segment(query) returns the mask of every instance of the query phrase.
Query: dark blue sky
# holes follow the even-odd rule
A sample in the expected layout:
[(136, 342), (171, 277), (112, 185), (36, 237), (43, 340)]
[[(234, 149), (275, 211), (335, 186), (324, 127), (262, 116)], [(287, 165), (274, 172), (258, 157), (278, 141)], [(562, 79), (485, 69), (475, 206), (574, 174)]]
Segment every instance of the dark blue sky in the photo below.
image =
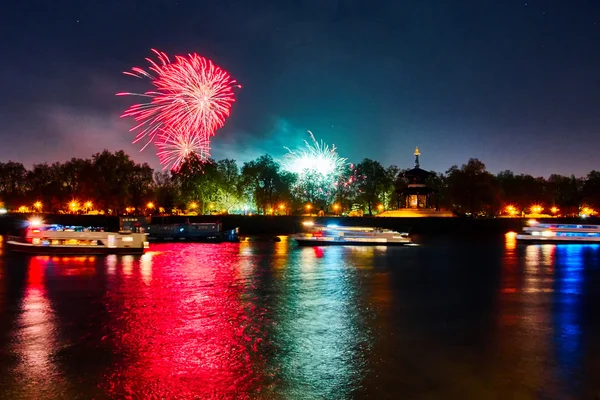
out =
[(0, 162), (9, 159), (30, 163), (88, 156), (103, 149), (123, 149), (139, 160), (158, 165), (152, 147), (139, 154), (139, 145), (131, 145), (130, 120), (119, 120), (119, 115), (134, 99), (115, 97), (116, 92), (151, 88), (120, 73), (135, 65), (146, 67), (144, 59), (154, 47), (172, 55), (196, 52), (214, 60), (242, 84), (230, 119), (212, 140), (214, 158), (232, 157), (244, 162), (267, 151), (277, 157), (284, 154), (283, 146), (298, 147), (309, 129), (354, 162), (366, 157), (403, 167), (412, 165), (414, 146), (421, 148), (423, 167), (441, 172), (472, 157), (480, 158), (493, 173), (505, 169), (545, 176), (554, 173), (585, 175), (590, 169), (600, 169), (597, 144), (600, 114), (600, 3), (592, 0), (460, 1), (419, 0), (367, 1), (345, 0), (266, 1), (260, 0), (219, 1), (183, 0), (61, 1), (29, 0), (0, 5), (0, 49), (4, 58), (0, 64)]

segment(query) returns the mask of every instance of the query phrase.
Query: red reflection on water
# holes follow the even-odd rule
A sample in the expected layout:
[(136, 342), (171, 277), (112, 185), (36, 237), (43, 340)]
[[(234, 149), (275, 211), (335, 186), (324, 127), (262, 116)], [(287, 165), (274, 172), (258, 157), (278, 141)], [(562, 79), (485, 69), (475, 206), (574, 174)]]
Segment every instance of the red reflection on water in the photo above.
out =
[(516, 232), (508, 232), (505, 236), (505, 251), (503, 259), (504, 263), (501, 272), (501, 292), (506, 294), (517, 293), (522, 283), (522, 276), (518, 273), (519, 265), (519, 257), (516, 250)]
[(314, 251), (315, 257), (321, 259), (319, 258), (323, 258), (324, 254), (323, 249), (320, 247), (313, 247)]
[(106, 299), (106, 306), (113, 317), (104, 340), (109, 340), (116, 353), (123, 358), (114, 372), (108, 376), (105, 385), (111, 395), (140, 398), (188, 398), (198, 395), (221, 398), (247, 398), (257, 379), (258, 349), (264, 336), (250, 325), (257, 315), (250, 315), (253, 305), (243, 299), (247, 281), (242, 278), (248, 274), (248, 264), (240, 263), (239, 244), (217, 245), (166, 244), (153, 247), (152, 257), (134, 261), (119, 259), (115, 275), (109, 275), (116, 285)]
[(63, 391), (65, 383), (60, 380), (61, 372), (53, 359), (57, 347), (56, 326), (56, 319), (50, 302), (48, 298), (45, 282), (46, 261), (34, 257), (29, 260), (26, 286), (22, 302), (20, 306), (20, 315), (17, 328), (14, 333), (15, 343), (13, 349), (19, 360), (17, 372), (21, 380), (19, 387), (19, 394), (27, 398), (35, 398), (45, 391)]
[(59, 276), (92, 275), (95, 273), (95, 269), (96, 257), (92, 256), (34, 256), (31, 260), (44, 268), (55, 267), (52, 272)]

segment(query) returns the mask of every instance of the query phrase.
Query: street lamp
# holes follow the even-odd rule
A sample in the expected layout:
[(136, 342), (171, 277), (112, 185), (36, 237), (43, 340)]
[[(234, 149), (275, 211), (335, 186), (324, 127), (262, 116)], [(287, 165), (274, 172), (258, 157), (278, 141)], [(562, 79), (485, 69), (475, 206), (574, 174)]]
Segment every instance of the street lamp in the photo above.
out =
[(554, 205), (551, 209), (551, 211), (554, 215), (555, 214), (560, 210), (555, 206)]
[(94, 204), (90, 201), (86, 201), (84, 205), (85, 207), (88, 211), (92, 209), (93, 205)]
[(76, 200), (72, 200), (69, 204), (69, 208), (74, 214), (78, 209), (78, 202)]
[(505, 210), (508, 215), (513, 216), (517, 215), (518, 212), (515, 206), (511, 205), (509, 205), (505, 207)]
[(189, 209), (195, 210), (198, 206), (196, 202), (191, 202), (189, 206), (191, 208)]
[(310, 213), (312, 206), (311, 204), (307, 204), (305, 207), (307, 212), (307, 213), (311, 214)]
[(151, 210), (155, 208), (155, 206), (153, 202), (148, 202), (146, 206), (146, 208)]
[(595, 214), (596, 212), (592, 209), (588, 207), (583, 207), (581, 211), (581, 214), (588, 216)]
[(535, 205), (531, 207), (531, 212), (535, 214), (539, 214), (543, 211), (543, 207), (539, 205)]
[(40, 201), (36, 201), (34, 204), (34, 208), (39, 211), (40, 211), (42, 207), (42, 203)]
[(337, 214), (340, 208), (341, 207), (337, 204), (334, 204), (333, 207), (334, 210), (336, 214)]
[(382, 212), (384, 210), (384, 206), (381, 204), (379, 204), (377, 208), (378, 208), (379, 212)]

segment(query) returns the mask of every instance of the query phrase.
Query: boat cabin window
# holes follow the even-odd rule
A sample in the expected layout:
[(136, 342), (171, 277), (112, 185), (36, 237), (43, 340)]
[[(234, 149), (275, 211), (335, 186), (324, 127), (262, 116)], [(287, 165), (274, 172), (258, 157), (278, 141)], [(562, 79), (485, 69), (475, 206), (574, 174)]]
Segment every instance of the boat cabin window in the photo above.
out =
[(599, 227), (596, 225), (587, 225), (565, 224), (539, 224), (538, 226), (542, 228), (555, 229), (581, 229), (598, 230)]
[(41, 225), (43, 226), (29, 227), (32, 232), (102, 232), (105, 230), (100, 227), (93, 227), (73, 226), (51, 225)]

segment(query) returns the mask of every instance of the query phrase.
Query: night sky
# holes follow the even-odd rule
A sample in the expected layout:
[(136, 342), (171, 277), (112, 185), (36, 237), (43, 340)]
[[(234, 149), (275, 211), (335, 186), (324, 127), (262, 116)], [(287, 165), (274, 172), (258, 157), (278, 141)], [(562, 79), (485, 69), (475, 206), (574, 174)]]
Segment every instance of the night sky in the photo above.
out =
[(13, 0), (0, 5), (1, 60), (0, 65), (0, 161), (17, 160), (27, 164), (89, 156), (104, 149), (127, 151), (137, 160), (159, 166), (152, 147), (139, 154), (140, 145), (131, 145), (133, 120), (121, 120), (118, 115), (136, 99), (114, 96), (117, 91), (147, 91), (152, 85), (121, 74), (133, 66), (144, 67), (153, 47), (172, 55), (196, 52), (215, 61), (243, 85), (226, 126), (218, 131), (211, 144), (213, 157), (246, 161), (267, 152), (277, 157), (285, 153), (283, 146), (298, 147), (311, 129), (318, 138), (338, 147), (341, 155), (355, 162), (367, 157), (402, 167), (412, 166), (414, 146), (420, 146), (422, 167), (442, 172), (473, 157), (481, 159), (493, 173), (506, 169), (545, 177), (552, 173), (584, 175), (591, 169), (600, 169), (598, 142), (600, 121), (600, 1), (485, 0), (471, 1), (412, 0), (368, 1), (343, 0), (253, 1), (150, 0), (84, 1)]

